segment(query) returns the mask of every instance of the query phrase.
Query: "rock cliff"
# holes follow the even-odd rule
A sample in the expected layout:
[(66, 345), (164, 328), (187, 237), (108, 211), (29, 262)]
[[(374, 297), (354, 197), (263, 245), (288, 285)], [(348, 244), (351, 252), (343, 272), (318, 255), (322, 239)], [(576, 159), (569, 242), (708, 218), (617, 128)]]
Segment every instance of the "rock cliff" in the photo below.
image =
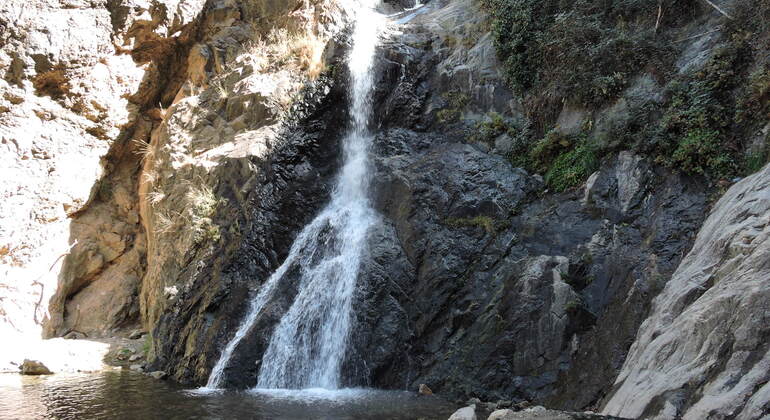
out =
[[(618, 10), (614, 1), (604, 15), (580, 2), (564, 13), (550, 2), (509, 2), (434, 0), (410, 13), (411, 1), (386, 2), (392, 23), (382, 35), (375, 62), (372, 199), (380, 220), (370, 234), (355, 298), (355, 325), (343, 371), (345, 385), (416, 390), (421, 383), (451, 398), (527, 401), (567, 410), (591, 409), (622, 417), (758, 419), (768, 411), (767, 366), (768, 215), (770, 166), (731, 185), (766, 162), (770, 130), (767, 28), (740, 13), (754, 6), (760, 16), (770, 11), (766, 1), (728, 1), (729, 19), (706, 3), (689, 4), (686, 15), (646, 5)], [(0, 311), (6, 331), (43, 331), (47, 338), (75, 333), (101, 338), (146, 329), (149, 365), (186, 384), (202, 384), (247, 311), (248, 301), (285, 258), (296, 234), (326, 202), (340, 162), (339, 142), (348, 122), (346, 59), (351, 16), (348, 3), (331, 0), (249, 1), (218, 0), (12, 1), (0, 7), (0, 146), (4, 152), (2, 193)], [(580, 40), (612, 50), (590, 51), (592, 63), (577, 61), (570, 81), (541, 68), (525, 89), (515, 80), (514, 63), (547, 66), (552, 53), (575, 60), (560, 44), (526, 38), (523, 49), (510, 49), (506, 41), (522, 34), (501, 32), (500, 22), (521, 17), (500, 10), (527, 11), (534, 32)], [(252, 387), (272, 330), (297, 293), (291, 272), (233, 356), (224, 377), (227, 387)], [(602, 54), (624, 54), (628, 44), (648, 62), (635, 68), (601, 61)], [(653, 40), (633, 38), (633, 25), (641, 25)], [(594, 68), (600, 64), (620, 66), (609, 76)], [(717, 137), (728, 152), (711, 146)]]

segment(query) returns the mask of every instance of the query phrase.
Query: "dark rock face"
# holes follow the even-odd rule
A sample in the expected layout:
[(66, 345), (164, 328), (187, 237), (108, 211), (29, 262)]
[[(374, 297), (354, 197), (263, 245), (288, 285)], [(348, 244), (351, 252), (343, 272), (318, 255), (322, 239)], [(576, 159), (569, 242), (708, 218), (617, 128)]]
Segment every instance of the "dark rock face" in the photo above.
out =
[[(428, 31), (413, 30), (387, 38), (378, 56), (375, 101), (372, 198), (381, 220), (372, 230), (355, 297), (355, 325), (343, 371), (343, 384), (413, 390), (423, 383), (444, 396), (543, 401), (557, 408), (574, 409), (595, 405), (611, 387), (653, 299), (663, 287), (690, 246), (706, 210), (706, 190), (700, 184), (657, 167), (632, 154), (624, 152), (604, 162), (583, 188), (560, 194), (547, 193), (541, 177), (512, 166), (509, 160), (482, 144), (468, 142), (462, 125), (438, 122), (436, 112), (447, 106), (446, 93), (467, 92), (469, 109), (518, 113), (512, 94), (504, 89), (491, 57), (479, 46), (465, 68), (446, 73), (447, 63), (458, 60)], [(346, 125), (345, 79), (341, 76), (320, 95), (321, 99), (284, 136), (283, 146), (264, 161), (235, 160), (221, 167), (222, 191), (238, 191), (246, 165), (259, 165), (258, 179), (246, 197), (219, 192), (248, 210), (242, 219), (243, 235), (211, 255), (210, 259), (181, 271), (194, 280), (165, 312), (152, 334), (156, 341), (156, 368), (167, 370), (176, 380), (203, 383), (222, 350), (240, 324), (252, 294), (283, 261), (296, 233), (316, 214), (328, 198), (330, 181), (338, 166), (338, 141)], [(291, 271), (263, 315), (237, 348), (226, 372), (225, 386), (253, 387), (272, 330), (298, 292)]]
[(351, 383), (364, 383), (380, 387), (414, 389), (424, 382), (443, 395), (478, 396), (487, 400), (510, 398), (545, 401), (554, 406), (571, 409), (594, 405), (611, 386), (639, 326), (648, 313), (651, 300), (660, 291), (691, 244), (706, 209), (706, 190), (697, 183), (653, 166), (634, 154), (624, 153), (604, 163), (583, 189), (556, 195), (543, 194), (542, 180), (512, 166), (504, 157), (487, 152), (481, 145), (469, 144), (451, 128), (433, 125), (431, 111), (449, 85), (432, 71), (442, 56), (424, 47), (427, 37), (412, 33), (402, 36), (403, 45), (389, 45), (382, 57), (377, 96), (381, 130), (375, 141), (376, 171), (373, 188), (376, 208), (382, 215), (382, 226), (371, 234), (370, 251), (360, 282), (356, 317), (358, 322), (348, 363)]

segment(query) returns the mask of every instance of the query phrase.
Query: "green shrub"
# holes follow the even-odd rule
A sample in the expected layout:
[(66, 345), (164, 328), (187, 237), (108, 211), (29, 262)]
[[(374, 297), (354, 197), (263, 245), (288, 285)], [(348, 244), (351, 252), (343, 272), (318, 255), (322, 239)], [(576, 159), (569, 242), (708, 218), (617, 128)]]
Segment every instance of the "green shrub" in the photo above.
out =
[[(657, 5), (653, 2), (641, 0), (605, 0), (601, 2), (582, 0), (567, 2), (552, 0), (482, 0), (483, 4), (492, 16), (492, 32), (497, 52), (502, 62), (507, 82), (516, 91), (522, 94), (530, 92), (542, 99), (549, 97), (563, 98), (573, 103), (588, 106), (599, 106), (613, 99), (626, 87), (632, 76), (644, 68), (652, 66), (663, 67), (671, 49), (668, 42), (655, 32)], [(692, 14), (692, 0), (674, 0), (667, 5), (668, 12), (663, 24), (668, 26), (683, 23), (678, 19), (670, 19), (668, 15), (688, 16)]]
[(465, 107), (467, 106), (469, 99), (466, 94), (456, 91), (451, 91), (443, 94), (443, 97), (446, 102), (446, 106), (437, 112), (436, 117), (440, 123), (450, 123), (457, 122), (460, 118)]
[(573, 139), (555, 130), (550, 130), (543, 138), (536, 142), (529, 152), (529, 169), (539, 172), (544, 172), (548, 170), (554, 160), (561, 152), (569, 147), (573, 143)]
[(764, 150), (760, 151), (751, 153), (746, 157), (745, 165), (744, 165), (746, 175), (751, 174), (757, 172), (765, 166), (770, 160), (770, 155)]
[(653, 144), (658, 161), (688, 174), (695, 175), (702, 175), (714, 178), (728, 178), (734, 176), (739, 172), (736, 157), (737, 147), (735, 138), (738, 131), (735, 124), (734, 113), (729, 111), (736, 108), (735, 101), (729, 93), (739, 85), (743, 76), (737, 71), (744, 66), (749, 54), (748, 46), (745, 40), (735, 39), (716, 50), (704, 67), (696, 73), (676, 80), (668, 85), (668, 98)]
[(544, 179), (547, 185), (556, 191), (562, 191), (582, 184), (592, 173), (598, 169), (599, 163), (597, 156), (597, 148), (588, 140), (583, 138), (573, 149), (560, 153), (555, 159), (545, 174)]
[(509, 131), (509, 125), (499, 113), (493, 112), (487, 114), (489, 118), (479, 122), (476, 125), (476, 131), (468, 137), (468, 141), (491, 143), (499, 136)]
[(705, 129), (698, 129), (688, 132), (684, 138), (679, 142), (668, 163), (686, 173), (714, 176), (718, 178), (727, 178), (735, 173), (735, 165), (733, 157), (724, 147), (722, 136), (718, 131)]

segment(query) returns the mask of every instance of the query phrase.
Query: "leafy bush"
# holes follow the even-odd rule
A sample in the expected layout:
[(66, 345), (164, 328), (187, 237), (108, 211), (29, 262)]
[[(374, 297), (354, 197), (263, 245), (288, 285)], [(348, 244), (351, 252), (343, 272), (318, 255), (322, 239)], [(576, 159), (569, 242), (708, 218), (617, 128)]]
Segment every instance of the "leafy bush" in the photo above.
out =
[(479, 122), (476, 125), (476, 131), (469, 136), (468, 140), (478, 142), (492, 143), (499, 136), (509, 131), (509, 125), (499, 113), (491, 112), (488, 116), (489, 118)]
[(598, 169), (599, 164), (596, 147), (587, 139), (582, 139), (573, 149), (563, 152), (558, 155), (550, 166), (544, 177), (546, 184), (551, 188), (557, 191), (562, 191), (582, 184), (588, 177), (591, 174)]
[(440, 123), (450, 123), (457, 122), (462, 115), (462, 111), (467, 105), (469, 101), (467, 95), (461, 92), (455, 91), (451, 91), (443, 94), (443, 97), (446, 102), (446, 106), (437, 112), (436, 117)]
[[(616, 97), (627, 85), (632, 75), (649, 66), (662, 66), (670, 49), (667, 42), (655, 33), (657, 6), (654, 2), (639, 0), (618, 0), (561, 2), (556, 0), (483, 0), (483, 4), (493, 17), (492, 27), (496, 50), (503, 64), (507, 81), (512, 88), (522, 94), (530, 92), (539, 98), (558, 97), (585, 106), (599, 106)], [(667, 5), (668, 12), (663, 25), (681, 24), (679, 17), (692, 15), (693, 0), (674, 0)]]
[(668, 92), (669, 99), (666, 103), (663, 116), (656, 134), (657, 161), (668, 165), (689, 174), (702, 175), (718, 178), (728, 178), (738, 173), (737, 158), (736, 129), (732, 111), (736, 106), (735, 101), (729, 93), (738, 86), (742, 78), (738, 71), (744, 66), (749, 54), (748, 45), (744, 40), (736, 39), (716, 50), (702, 70), (681, 80), (674, 81), (669, 85)]
[(669, 162), (686, 173), (705, 175), (709, 174), (721, 178), (726, 178), (734, 174), (735, 166), (733, 158), (723, 147), (721, 135), (718, 131), (705, 129), (697, 129), (688, 132), (684, 138), (680, 141), (670, 158)]

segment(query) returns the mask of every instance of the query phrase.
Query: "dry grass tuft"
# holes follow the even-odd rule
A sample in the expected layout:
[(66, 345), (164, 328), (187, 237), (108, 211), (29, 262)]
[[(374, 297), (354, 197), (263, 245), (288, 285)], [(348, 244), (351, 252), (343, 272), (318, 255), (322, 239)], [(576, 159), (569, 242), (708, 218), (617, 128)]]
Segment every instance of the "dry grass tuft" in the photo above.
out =
[(325, 42), (312, 34), (306, 33), (291, 34), (285, 29), (277, 29), (272, 31), (265, 36), (260, 35), (259, 30), (253, 29), (254, 39), (247, 48), (250, 56), (258, 71), (267, 71), (280, 67), (306, 74), (310, 78), (316, 78), (324, 69), (322, 58), (325, 46)]

